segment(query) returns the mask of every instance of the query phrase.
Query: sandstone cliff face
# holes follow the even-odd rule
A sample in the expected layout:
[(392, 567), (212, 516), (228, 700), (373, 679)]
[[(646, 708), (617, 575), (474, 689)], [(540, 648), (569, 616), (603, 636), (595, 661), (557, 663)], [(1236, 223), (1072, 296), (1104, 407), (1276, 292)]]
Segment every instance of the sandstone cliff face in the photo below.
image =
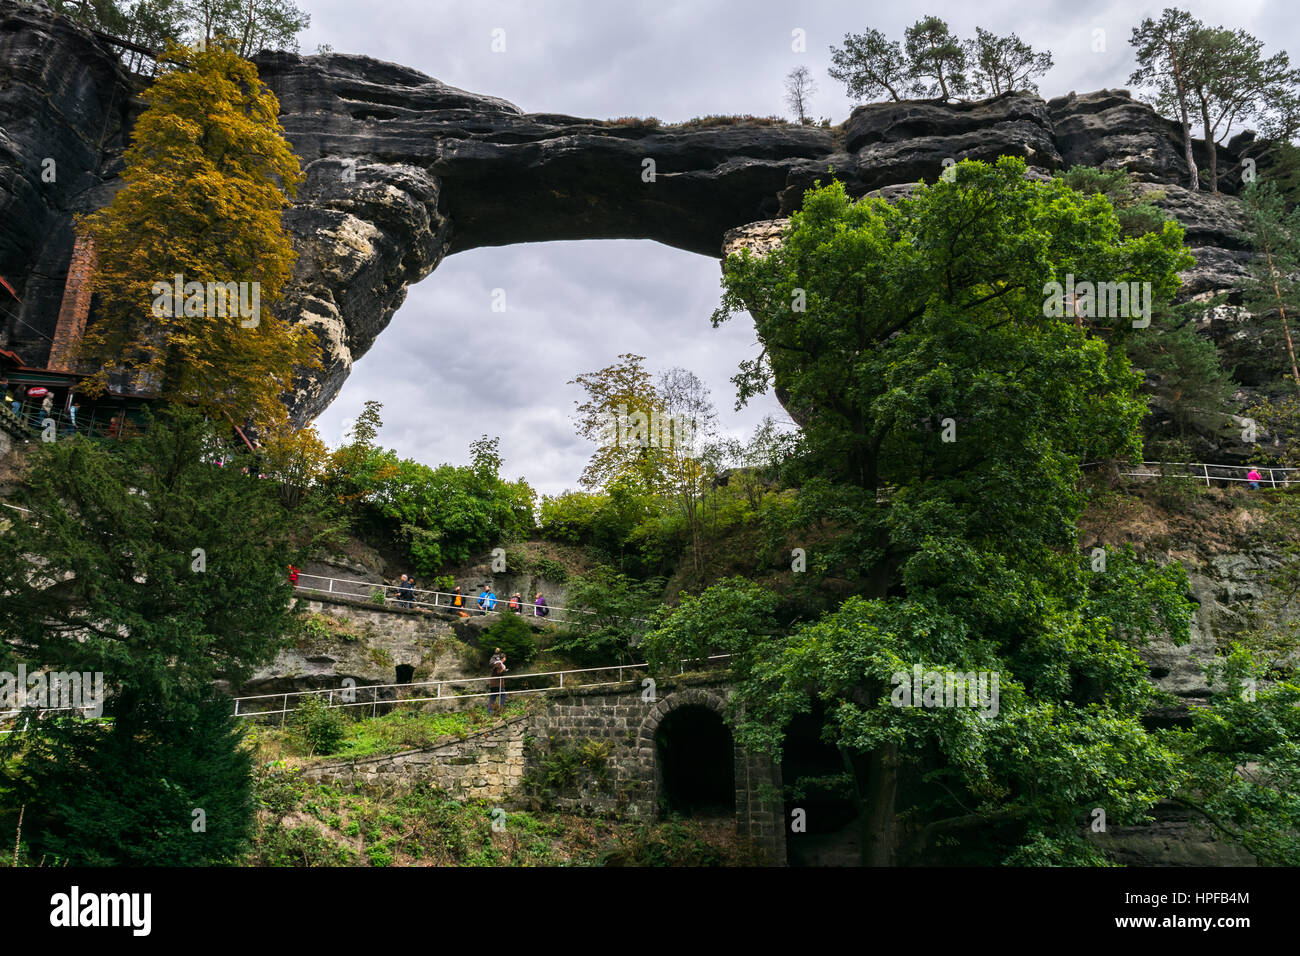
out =
[[(1186, 223), (1200, 264), (1186, 276), (1188, 296), (1228, 289), (1240, 279), (1247, 254), (1240, 247), (1233, 199), (1188, 192), (1177, 127), (1122, 91), (1108, 90), (1051, 99), (1016, 94), (974, 104), (888, 103), (858, 107), (840, 128), (781, 126), (652, 127), (548, 114), (528, 114), (498, 98), (458, 90), (408, 68), (359, 56), (332, 54), (310, 56), (265, 52), (256, 58), (260, 74), (281, 103), (281, 120), (308, 178), (285, 220), (300, 256), (284, 309), (316, 330), (325, 349), (325, 369), (301, 381), (292, 401), (296, 417), (308, 420), (325, 408), (405, 298), (407, 286), (427, 276), (447, 254), (479, 246), (554, 239), (647, 238), (712, 257), (722, 253), (726, 231), (780, 218), (797, 208), (805, 188), (834, 171), (856, 196), (877, 190), (888, 197), (915, 180), (938, 178), (945, 160), (1019, 155), (1040, 172), (1081, 164), (1128, 168), (1167, 191), (1163, 204)], [(72, 216), (100, 206), (112, 195), (124, 140), (140, 106), (131, 80), (109, 46), (41, 8), (0, 0), (0, 221), (0, 270), (24, 295), (22, 323), (10, 318), (0, 328), (0, 345), (18, 349), (30, 364), (45, 360), (72, 244)], [(1225, 191), (1236, 190), (1241, 159), (1254, 145), (1247, 135), (1219, 153)], [(39, 179), (45, 156), (58, 162), (58, 185)]]
[(1139, 557), (1160, 563), (1181, 562), (1188, 574), (1188, 596), (1195, 604), (1188, 641), (1180, 646), (1161, 636), (1140, 648), (1155, 686), (1192, 705), (1206, 700), (1210, 692), (1202, 668), (1233, 641), (1251, 641), (1264, 629), (1285, 630), (1294, 620), (1298, 609), (1292, 596), (1280, 592), (1273, 576), (1282, 556), (1277, 553), (1274, 507), (1281, 491), (1250, 491), (1243, 488), (1188, 488), (1187, 498), (1163, 502), (1158, 488), (1148, 482), (1136, 482), (1123, 497), (1096, 502), (1080, 520), (1080, 548), (1102, 547), (1110, 551), (1130, 545)]
[(17, 351), (29, 364), (42, 364), (48, 353), (72, 249), (74, 216), (92, 211), (110, 201), (127, 136), (134, 90), (129, 76), (109, 49), (65, 19), (53, 18), (39, 8), (6, 2), (0, 2), (0, 273), (17, 289), (22, 305), (0, 287), (0, 346)]

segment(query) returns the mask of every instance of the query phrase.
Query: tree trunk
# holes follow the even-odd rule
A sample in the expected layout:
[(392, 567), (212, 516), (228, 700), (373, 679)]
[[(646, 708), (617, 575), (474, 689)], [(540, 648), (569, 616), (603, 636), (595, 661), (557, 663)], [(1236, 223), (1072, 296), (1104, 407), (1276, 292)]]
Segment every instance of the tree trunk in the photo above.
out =
[(1292, 375), (1298, 390), (1300, 390), (1300, 369), (1298, 369), (1292, 340), (1285, 312), (1285, 307), (1277, 279), (1277, 271), (1274, 266), (1270, 248), (1265, 242), (1264, 251), (1269, 272), (1278, 306), (1291, 368)]
[(1187, 94), (1178, 58), (1176, 51), (1170, 49), (1170, 62), (1175, 75), (1175, 81), (1182, 125), (1185, 157), (1188, 166), (1190, 182), (1189, 188), (1194, 191), (1199, 191), (1199, 176), (1193, 153), (1187, 102)]
[(1210, 125), (1208, 106), (1205, 99), (1201, 96), (1201, 109), (1205, 139), (1209, 160), (1209, 175), (1212, 193), (1218, 193), (1217, 182), (1217, 151)]
[(852, 756), (851, 761), (858, 799), (861, 828), (861, 861), (864, 866), (894, 866), (896, 843), (897, 745), (890, 744), (868, 754)]

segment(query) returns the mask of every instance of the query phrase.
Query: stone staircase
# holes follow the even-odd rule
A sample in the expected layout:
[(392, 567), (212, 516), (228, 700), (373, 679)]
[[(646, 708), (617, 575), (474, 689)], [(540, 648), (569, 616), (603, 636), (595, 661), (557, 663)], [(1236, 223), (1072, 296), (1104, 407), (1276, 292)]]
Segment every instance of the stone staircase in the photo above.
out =
[(31, 433), (20, 418), (14, 414), (8, 405), (0, 403), (0, 430), (16, 441), (25, 442), (30, 441)]

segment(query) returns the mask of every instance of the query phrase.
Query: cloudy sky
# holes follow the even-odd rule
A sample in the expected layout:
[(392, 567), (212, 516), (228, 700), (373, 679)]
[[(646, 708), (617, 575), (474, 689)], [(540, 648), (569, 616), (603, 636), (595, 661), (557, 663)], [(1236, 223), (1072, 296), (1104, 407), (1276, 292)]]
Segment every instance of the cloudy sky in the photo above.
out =
[[(840, 123), (854, 106), (827, 73), (830, 44), (840, 44), (845, 33), (878, 28), (894, 39), (924, 13), (943, 16), (959, 36), (973, 35), (977, 25), (1054, 52), (1056, 66), (1039, 84), (1045, 96), (1124, 85), (1133, 65), (1128, 39), (1132, 26), (1166, 5), (1125, 2), (906, 2), (890, 4), (772, 0), (517, 0), (364, 0), (297, 0), (313, 17), (300, 46), (310, 53), (320, 44), (407, 65), (457, 87), (510, 100), (525, 110), (593, 117), (656, 116), (667, 123), (713, 113), (784, 114), (783, 78), (793, 66), (808, 65), (817, 83), (811, 111)], [(740, 360), (758, 353), (751, 323), (742, 315), (715, 331), (708, 321), (719, 295), (719, 262), (646, 241), (547, 242), (473, 250), (452, 256), (416, 287), (317, 424), (325, 440), (335, 446), (368, 397), (385, 402), (382, 444), (429, 464), (467, 462), (469, 443), (483, 433), (500, 437), (506, 477), (524, 476), (543, 494), (573, 488), (592, 448), (574, 434), (571, 415), (582, 390), (566, 384), (578, 374), (603, 368), (625, 352), (643, 355), (652, 371), (686, 366), (710, 385), (723, 430), (742, 438), (765, 413), (785, 417), (770, 395), (736, 413), (730, 380)], [(1249, 30), (1266, 41), (1268, 53), (1285, 48), (1300, 58), (1293, 2), (1285, 0), (1180, 3), (1208, 23)], [(492, 289), (506, 289), (506, 312), (491, 312)], [(491, 51), (496, 30), (504, 31), (504, 52)]]

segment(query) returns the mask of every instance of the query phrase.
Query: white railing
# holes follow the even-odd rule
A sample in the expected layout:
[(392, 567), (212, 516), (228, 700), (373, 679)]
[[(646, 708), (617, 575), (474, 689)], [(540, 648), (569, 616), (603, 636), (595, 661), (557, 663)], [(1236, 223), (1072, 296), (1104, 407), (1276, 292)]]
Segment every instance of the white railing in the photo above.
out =
[[(294, 586), (296, 590), (361, 600), (379, 606), (373, 595), (376, 590), (383, 590), (384, 606), (393, 605), (410, 608), (439, 608), (456, 611), (489, 613), (510, 612), (509, 600), (496, 596), (493, 612), (487, 612), (478, 607), (478, 595), (410, 588), (411, 599), (403, 597), (401, 584), (395, 584), (328, 577), (300, 572), (298, 581)], [(545, 605), (548, 615), (558, 612), (565, 615), (581, 615), (594, 616), (596, 612), (584, 609)], [(545, 620), (544, 616), (536, 614), (537, 605), (521, 597), (518, 614)], [(308, 578), (323, 584), (319, 586), (303, 583)], [(457, 596), (464, 602), (458, 607), (451, 603)], [(641, 619), (631, 619), (644, 624)]]
[[(624, 673), (648, 670), (648, 663), (639, 663), (554, 671), (524, 673), (499, 677), (464, 677), (412, 683), (364, 685), (234, 697), (234, 716), (247, 718), (280, 715), (283, 722), (285, 716), (296, 708), (289, 707), (289, 700), (310, 696), (325, 697), (329, 708), (370, 707), (375, 717), (379, 703), (388, 705), (418, 703), (432, 701), (466, 701), (487, 697), (533, 695), (564, 689), (566, 676), (617, 672), (616, 680), (570, 683), (568, 687), (592, 688), (624, 683)], [(516, 681), (544, 677), (557, 677), (557, 686), (467, 693), (443, 692), (443, 688), (497, 680)], [(91, 709), (87, 707), (44, 708), (27, 712), (19, 710), (0, 711), (0, 721), (25, 716), (23, 730), (27, 728), (31, 718), (42, 719), (47, 715), (60, 712), (83, 711)], [(277, 700), (282, 703), (279, 709), (249, 711), (241, 709), (243, 702)], [(398, 696), (399, 691), (433, 687), (433, 696)], [(371, 700), (356, 701), (348, 699), (364, 691), (370, 691)], [(707, 662), (729, 660), (731, 655), (721, 654), (703, 658)], [(681, 659), (679, 663), (679, 673), (685, 673), (686, 665), (697, 663), (695, 659)], [(380, 699), (379, 691), (393, 691), (393, 696)], [(13, 730), (0, 730), (0, 734), (9, 734)], [(112, 718), (86, 718), (108, 720)]]
[[(646, 671), (649, 664), (639, 663), (580, 669), (526, 673), (496, 677), (463, 677), (413, 683), (371, 685), (319, 689), (235, 697), (235, 717), (262, 717), (279, 715), (282, 723), (286, 715), (296, 708), (289, 707), (289, 700), (312, 696), (326, 698), (326, 706), (330, 708), (371, 707), (375, 717), (379, 703), (389, 705), (418, 703), (432, 701), (467, 701), (482, 698), (544, 694), (548, 692), (563, 689), (565, 676), (618, 672), (615, 680), (573, 683), (571, 679), (569, 687), (594, 688), (624, 683), (624, 673)], [(444, 693), (442, 688), (493, 681), (517, 681), (545, 677), (558, 677), (557, 686), (508, 690), (489, 689), (483, 692), (459, 693)], [(252, 701), (267, 701), (278, 700), (281, 705), (278, 709), (249, 711), (241, 709), (241, 704)], [(400, 691), (415, 691), (430, 687), (435, 692), (422, 696), (397, 696)], [(721, 654), (702, 659), (708, 662), (729, 660), (731, 655)], [(691, 659), (679, 660), (679, 673), (685, 673), (686, 665), (697, 663)], [(355, 699), (362, 691), (369, 691), (371, 699), (359, 701)], [(391, 691), (393, 696), (380, 699), (379, 691)]]
[[(1166, 462), (1143, 462), (1139, 463), (1139, 471), (1119, 471), (1120, 477), (1149, 478), (1170, 477), (1204, 481), (1208, 487), (1215, 481), (1234, 483), (1248, 483), (1252, 480), (1245, 476), (1253, 469), (1260, 475), (1259, 486), (1288, 487), (1291, 483), (1300, 482), (1300, 469), (1292, 468), (1204, 463)], [(1228, 475), (1211, 472), (1232, 472)], [(1182, 469), (1171, 473), (1169, 469)]]

